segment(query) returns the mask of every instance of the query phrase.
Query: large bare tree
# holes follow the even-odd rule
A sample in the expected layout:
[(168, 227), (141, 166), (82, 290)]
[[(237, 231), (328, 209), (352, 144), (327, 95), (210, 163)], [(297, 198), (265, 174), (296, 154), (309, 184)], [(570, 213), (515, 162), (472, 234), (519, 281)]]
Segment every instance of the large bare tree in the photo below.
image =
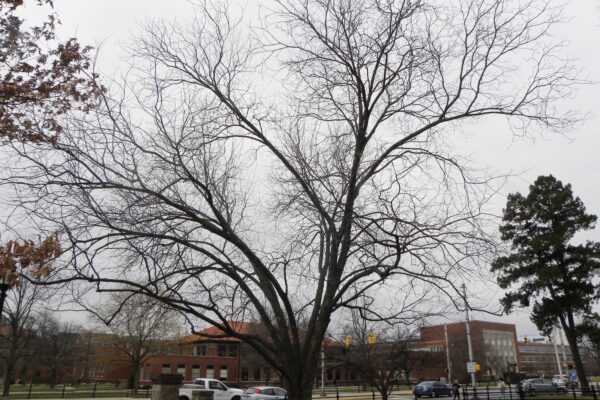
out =
[[(559, 58), (560, 45), (552, 42), (549, 30), (559, 20), (561, 11), (542, 1), (473, 0), (453, 3), (412, 0), (282, 0), (258, 25), (246, 22), (220, 4), (200, 3), (190, 24), (150, 21), (132, 48), (135, 68), (121, 85), (115, 84), (93, 116), (72, 114), (56, 142), (45, 145), (11, 143), (14, 158), (3, 172), (5, 184), (15, 185), (14, 203), (65, 242), (63, 281), (87, 283), (94, 291), (124, 290), (149, 296), (248, 343), (281, 374), (293, 400), (309, 399), (322, 341), (333, 314), (365, 296), (372, 299), (359, 308), (370, 320), (412, 318), (423, 298), (460, 299), (456, 284), (479, 274), (495, 244), (484, 228), (490, 219), (483, 206), (493, 192), (489, 179), (469, 169), (468, 162), (451, 151), (452, 136), (465, 122), (505, 116), (518, 132), (531, 133), (535, 127), (558, 131), (569, 127), (577, 117), (555, 106), (555, 101), (570, 94), (577, 77), (568, 62)], [(266, 335), (240, 331), (233, 321), (260, 319)], [(377, 292), (383, 291), (395, 300), (387, 304)]]

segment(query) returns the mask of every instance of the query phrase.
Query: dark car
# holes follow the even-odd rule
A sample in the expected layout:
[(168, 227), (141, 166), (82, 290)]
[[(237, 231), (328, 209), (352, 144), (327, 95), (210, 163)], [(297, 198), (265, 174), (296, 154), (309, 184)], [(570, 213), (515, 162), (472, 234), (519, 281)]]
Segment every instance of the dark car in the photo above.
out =
[(521, 387), (524, 393), (528, 395), (534, 395), (538, 393), (558, 393), (562, 394), (566, 393), (566, 388), (563, 384), (558, 384), (548, 379), (537, 378), (535, 379), (528, 379), (521, 381)]
[(413, 388), (413, 393), (416, 397), (427, 396), (433, 397), (444, 396), (452, 396), (452, 388), (443, 383), (436, 381), (425, 381), (420, 383)]

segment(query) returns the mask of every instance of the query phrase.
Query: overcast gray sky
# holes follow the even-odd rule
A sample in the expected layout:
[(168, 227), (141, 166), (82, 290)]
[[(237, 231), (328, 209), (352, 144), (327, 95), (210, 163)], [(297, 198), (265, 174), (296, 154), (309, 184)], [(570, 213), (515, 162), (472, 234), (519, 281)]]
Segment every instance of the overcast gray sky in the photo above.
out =
[[(529, 139), (515, 139), (505, 124), (490, 120), (465, 127), (465, 134), (456, 139), (454, 144), (460, 153), (470, 156), (475, 167), (487, 168), (496, 173), (512, 172), (519, 175), (510, 179), (494, 204), (495, 212), (500, 213), (507, 193), (517, 191), (526, 192), (528, 186), (538, 175), (551, 173), (564, 182), (570, 182), (576, 194), (581, 197), (590, 212), (600, 215), (600, 196), (598, 173), (600, 166), (600, 138), (598, 126), (600, 121), (600, 105), (597, 84), (580, 88), (574, 99), (565, 99), (564, 106), (589, 113), (589, 119), (566, 137), (548, 134)], [(121, 46), (129, 41), (138, 29), (138, 24), (148, 18), (162, 17), (184, 21), (191, 14), (193, 7), (187, 0), (56, 0), (55, 8), (62, 21), (58, 36), (64, 39), (71, 36), (77, 36), (81, 42), (94, 45), (103, 42), (98, 64), (102, 72), (109, 74), (119, 69), (123, 70), (126, 58)], [(575, 57), (577, 65), (585, 72), (582, 77), (600, 82), (600, 2), (596, 0), (572, 0), (565, 8), (566, 22), (555, 30), (556, 37), (568, 41), (565, 57)], [(513, 315), (500, 318), (478, 315), (477, 317), (517, 323), (519, 336), (536, 334), (536, 328), (529, 322), (527, 312), (519, 312)], [(247, 12), (256, 12), (258, 1), (248, 0), (243, 3)], [(581, 237), (600, 241), (600, 228)], [(492, 306), (501, 294), (498, 288), (488, 285), (493, 294)], [(271, 0), (262, 0), (262, 4), (270, 5)]]

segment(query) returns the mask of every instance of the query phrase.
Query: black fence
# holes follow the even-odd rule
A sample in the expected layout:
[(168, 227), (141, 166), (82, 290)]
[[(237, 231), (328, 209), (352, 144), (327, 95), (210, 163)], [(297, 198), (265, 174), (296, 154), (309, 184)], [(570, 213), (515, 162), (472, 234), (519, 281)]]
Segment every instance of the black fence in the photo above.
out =
[(120, 398), (124, 397), (135, 398), (151, 398), (152, 391), (149, 387), (140, 389), (135, 394), (131, 389), (119, 388), (112, 386), (94, 384), (88, 385), (79, 385), (73, 386), (61, 385), (51, 388), (46, 386), (29, 384), (28, 386), (12, 387), (8, 396), (9, 399), (21, 399), (25, 400), (46, 399), (70, 399), (93, 398)]
[(546, 400), (563, 400), (575, 400), (579, 399), (600, 400), (600, 386), (597, 384), (591, 384), (588, 389), (571, 387), (569, 388), (561, 387), (557, 387), (547, 390), (523, 390), (522, 386), (514, 385), (507, 385), (504, 389), (494, 386), (479, 386), (475, 387), (469, 386), (463, 386), (460, 394), (461, 400)]

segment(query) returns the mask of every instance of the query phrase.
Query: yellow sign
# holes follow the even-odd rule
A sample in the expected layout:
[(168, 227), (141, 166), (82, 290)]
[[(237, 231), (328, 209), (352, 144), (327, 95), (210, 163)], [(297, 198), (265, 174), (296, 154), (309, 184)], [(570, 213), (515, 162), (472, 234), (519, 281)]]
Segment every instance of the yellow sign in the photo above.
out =
[(368, 338), (368, 344), (372, 345), (376, 344), (377, 340), (377, 339), (373, 331), (371, 331)]
[(345, 340), (346, 346), (349, 347), (350, 347), (351, 342), (351, 338), (350, 335), (346, 335)]

